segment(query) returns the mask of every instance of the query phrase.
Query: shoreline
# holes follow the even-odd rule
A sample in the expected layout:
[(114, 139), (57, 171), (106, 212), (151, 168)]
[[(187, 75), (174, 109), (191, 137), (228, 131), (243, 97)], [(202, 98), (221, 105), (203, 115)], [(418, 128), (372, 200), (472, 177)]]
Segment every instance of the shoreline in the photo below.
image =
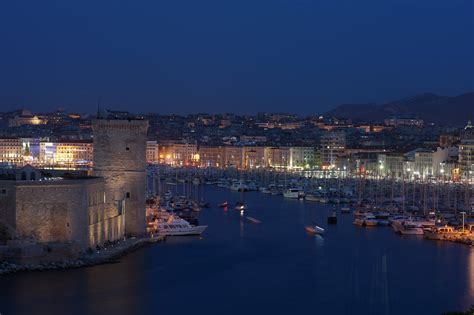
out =
[(161, 236), (156, 236), (154, 237), (130, 238), (122, 242), (115, 246), (108, 247), (90, 254), (84, 254), (77, 259), (31, 264), (18, 264), (7, 262), (0, 263), (0, 276), (14, 273), (32, 271), (59, 270), (63, 270), (79, 268), (119, 262), (120, 258), (137, 250), (149, 244), (154, 244), (165, 240), (165, 237)]

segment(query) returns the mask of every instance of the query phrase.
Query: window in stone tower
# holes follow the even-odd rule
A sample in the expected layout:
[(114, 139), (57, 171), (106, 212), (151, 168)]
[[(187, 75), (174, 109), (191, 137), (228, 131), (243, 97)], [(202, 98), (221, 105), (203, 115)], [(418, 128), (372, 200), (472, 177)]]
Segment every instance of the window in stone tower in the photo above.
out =
[(129, 199), (130, 199), (131, 196), (130, 192), (127, 192), (126, 194), (126, 198)]

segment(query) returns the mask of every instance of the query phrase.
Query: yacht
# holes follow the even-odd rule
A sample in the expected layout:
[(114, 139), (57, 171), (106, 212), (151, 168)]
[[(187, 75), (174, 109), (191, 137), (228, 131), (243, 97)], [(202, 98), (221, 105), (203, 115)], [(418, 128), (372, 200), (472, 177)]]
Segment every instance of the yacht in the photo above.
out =
[(285, 198), (294, 199), (299, 199), (304, 197), (304, 192), (299, 188), (290, 188), (286, 190), (285, 190), (283, 194), (283, 195)]
[(313, 194), (309, 194), (305, 196), (305, 200), (309, 201), (318, 202), (320, 199), (314, 195)]
[(192, 225), (187, 221), (178, 217), (172, 216), (165, 222), (157, 223), (156, 228), (158, 235), (165, 236), (171, 236), (192, 235), (199, 235), (203, 233), (207, 226), (196, 226)]
[(454, 228), (446, 225), (445, 226), (439, 227), (433, 227), (429, 229), (424, 231), (424, 234), (427, 239), (438, 240), (448, 240), (460, 235), (461, 233), (454, 230)]
[(233, 182), (231, 186), (230, 187), (231, 190), (236, 191), (244, 192), (245, 191), (249, 191), (249, 187), (244, 183), (241, 181), (236, 181), (238, 182)]
[(259, 190), (261, 193), (266, 194), (271, 194), (271, 190), (267, 187), (260, 187)]
[(413, 222), (407, 221), (402, 223), (399, 229), (399, 233), (403, 235), (423, 235), (424, 233), (422, 226), (418, 224), (416, 224)]
[(377, 226), (378, 224), (378, 222), (376, 218), (373, 214), (367, 214), (364, 218), (364, 225), (367, 226)]

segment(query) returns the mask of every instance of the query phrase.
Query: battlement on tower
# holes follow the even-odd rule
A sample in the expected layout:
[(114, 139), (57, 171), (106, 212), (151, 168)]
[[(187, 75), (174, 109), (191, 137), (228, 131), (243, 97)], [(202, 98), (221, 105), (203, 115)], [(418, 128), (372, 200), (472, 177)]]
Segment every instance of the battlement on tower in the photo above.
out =
[(101, 119), (97, 119), (92, 121), (92, 128), (94, 132), (108, 132), (106, 131), (115, 132), (122, 132), (120, 131), (126, 132), (133, 131), (131, 132), (143, 133), (146, 135), (148, 128), (148, 121), (144, 120), (133, 119), (119, 120)]

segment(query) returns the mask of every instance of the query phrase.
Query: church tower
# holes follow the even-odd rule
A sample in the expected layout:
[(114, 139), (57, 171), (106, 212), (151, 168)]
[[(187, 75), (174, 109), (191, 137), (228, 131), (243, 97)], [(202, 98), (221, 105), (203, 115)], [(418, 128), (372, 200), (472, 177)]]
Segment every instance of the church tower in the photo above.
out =
[(122, 226), (121, 232), (128, 236), (146, 234), (145, 210), (146, 176), (146, 138), (149, 121), (132, 119), (97, 119), (92, 122), (93, 136), (93, 175), (101, 177), (105, 179), (106, 204), (105, 219), (118, 220)]

